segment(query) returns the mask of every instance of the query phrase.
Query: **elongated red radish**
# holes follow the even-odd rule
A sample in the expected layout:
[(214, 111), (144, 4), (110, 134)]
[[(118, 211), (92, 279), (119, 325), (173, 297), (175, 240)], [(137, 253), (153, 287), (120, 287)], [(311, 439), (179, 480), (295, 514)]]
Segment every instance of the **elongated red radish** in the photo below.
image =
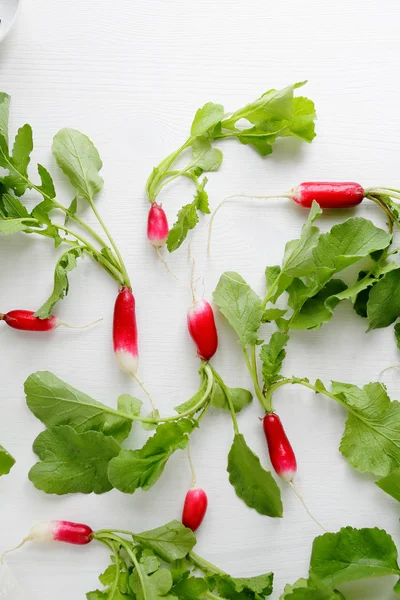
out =
[(102, 320), (102, 318), (92, 323), (83, 326), (71, 325), (60, 320), (53, 316), (43, 319), (36, 317), (34, 311), (22, 310), (13, 310), (4, 314), (0, 312), (0, 320), (2, 320), (10, 327), (19, 330), (37, 332), (44, 332), (52, 330), (60, 326), (64, 326), (69, 328), (84, 329)]
[(167, 240), (169, 232), (169, 228), (167, 216), (162, 206), (154, 202), (151, 205), (148, 215), (147, 232), (147, 237), (151, 244), (157, 248), (164, 246)]
[(125, 286), (119, 291), (114, 308), (113, 333), (114, 352), (117, 361), (121, 369), (136, 378), (138, 363), (138, 339), (135, 309), (135, 300), (132, 291), (129, 287)]
[(183, 525), (195, 531), (201, 525), (206, 513), (208, 505), (208, 501), (206, 493), (203, 489), (193, 488), (188, 491), (186, 495), (183, 509), (182, 520)]
[(55, 541), (76, 545), (87, 545), (93, 540), (93, 531), (88, 525), (67, 521), (58, 521), (40, 522), (33, 526), (29, 533), (18, 546), (7, 551), (0, 557), (0, 564), (2, 563), (4, 556), (20, 548), (28, 542), (36, 542), (43, 543)]
[(289, 196), (294, 202), (303, 207), (310, 208), (314, 200), (323, 208), (348, 208), (353, 207), (361, 203), (365, 196), (365, 190), (360, 184), (353, 182), (303, 182), (290, 191)]
[(34, 311), (22, 310), (12, 310), (5, 314), (0, 314), (0, 320), (2, 320), (9, 326), (15, 329), (26, 331), (49, 331), (56, 328), (59, 325), (55, 316), (44, 319), (39, 318), (34, 316)]
[(197, 347), (197, 352), (200, 357), (206, 361), (210, 360), (215, 353), (218, 347), (218, 336), (215, 323), (214, 314), (211, 306), (205, 299), (195, 301), (188, 311), (187, 318), (188, 329), (191, 336)]
[(279, 476), (288, 483), (292, 482), (297, 470), (297, 464), (294, 452), (290, 443), (287, 437), (280, 419), (274, 412), (266, 415), (263, 420), (263, 427), (267, 442), (271, 461), (274, 469)]

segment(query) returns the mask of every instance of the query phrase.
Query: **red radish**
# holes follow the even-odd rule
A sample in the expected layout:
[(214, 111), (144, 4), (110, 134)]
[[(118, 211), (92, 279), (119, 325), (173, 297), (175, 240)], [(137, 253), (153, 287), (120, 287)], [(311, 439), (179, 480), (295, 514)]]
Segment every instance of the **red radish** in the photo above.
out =
[(292, 189), (289, 195), (289, 197), (302, 207), (310, 208), (314, 200), (323, 208), (344, 208), (353, 207), (361, 203), (365, 196), (365, 190), (360, 184), (353, 182), (304, 182)]
[(215, 324), (213, 311), (211, 306), (205, 299), (195, 301), (188, 311), (187, 320), (189, 332), (197, 347), (198, 356), (206, 361), (210, 360), (215, 353), (218, 347), (218, 336)]
[(120, 290), (116, 300), (114, 310), (113, 332), (114, 352), (118, 363), (121, 369), (136, 378), (138, 363), (138, 343), (137, 328), (135, 310), (135, 300), (132, 291), (129, 287), (125, 286)]
[(193, 488), (187, 492), (185, 499), (182, 518), (182, 522), (184, 526), (189, 528), (193, 531), (197, 530), (201, 524), (207, 511), (208, 501), (206, 493), (203, 489)]
[(147, 233), (148, 238), (152, 245), (158, 248), (164, 246), (168, 237), (169, 229), (167, 217), (165, 212), (161, 205), (154, 202), (151, 205), (148, 216)]
[(89, 327), (102, 320), (101, 318), (99, 320), (84, 326), (79, 326), (71, 325), (60, 320), (53, 316), (43, 319), (36, 317), (34, 311), (22, 310), (12, 310), (5, 314), (0, 313), (0, 321), (2, 320), (10, 327), (18, 330), (40, 332), (53, 330), (61, 325), (70, 328), (83, 329)]
[(27, 331), (48, 331), (56, 328), (60, 324), (54, 316), (52, 316), (46, 319), (42, 319), (34, 316), (34, 311), (22, 310), (12, 310), (5, 314), (0, 314), (0, 320), (3, 320), (6, 324), (15, 329)]
[(271, 462), (277, 474), (288, 483), (292, 482), (297, 470), (297, 465), (294, 452), (285, 432), (280, 419), (276, 414), (272, 413), (266, 415), (263, 420), (263, 426), (268, 446)]
[(38, 522), (31, 530), (26, 540), (40, 542), (57, 541), (77, 545), (85, 545), (91, 542), (93, 533), (92, 529), (87, 525), (66, 521)]

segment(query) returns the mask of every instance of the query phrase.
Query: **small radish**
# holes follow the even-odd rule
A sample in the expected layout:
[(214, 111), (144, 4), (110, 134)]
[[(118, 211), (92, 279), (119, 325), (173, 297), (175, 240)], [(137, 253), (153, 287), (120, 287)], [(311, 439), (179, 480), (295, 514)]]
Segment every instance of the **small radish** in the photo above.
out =
[(2, 563), (4, 556), (20, 548), (27, 542), (37, 542), (42, 543), (56, 541), (76, 545), (87, 545), (93, 540), (93, 531), (88, 525), (65, 521), (51, 521), (49, 522), (40, 522), (33, 526), (27, 537), (25, 537), (19, 545), (12, 549), (5, 552), (0, 558), (0, 564)]
[(303, 207), (310, 208), (314, 200), (319, 204), (321, 208), (348, 208), (353, 207), (361, 203), (365, 196), (365, 190), (360, 184), (353, 182), (304, 182), (292, 189), (289, 194), (290, 198), (299, 205)]
[(218, 336), (215, 323), (214, 314), (211, 306), (205, 299), (195, 300), (188, 311), (187, 318), (188, 329), (191, 336), (197, 347), (197, 354), (204, 360), (209, 361), (215, 353), (218, 347)]
[(147, 236), (152, 245), (157, 248), (164, 246), (167, 240), (169, 232), (169, 227), (167, 217), (165, 212), (161, 205), (153, 202), (149, 211), (147, 227)]
[(116, 300), (114, 309), (113, 332), (114, 352), (118, 363), (121, 369), (136, 378), (138, 364), (138, 340), (135, 310), (135, 299), (130, 288), (125, 285), (120, 291)]
[(18, 330), (39, 332), (50, 331), (62, 325), (69, 328), (75, 328), (79, 329), (88, 327), (99, 321), (83, 326), (78, 326), (70, 325), (58, 319), (54, 316), (50, 316), (49, 318), (41, 319), (35, 316), (34, 311), (22, 310), (12, 310), (5, 314), (0, 313), (0, 321), (2, 320), (10, 327)]
[(208, 503), (206, 492), (202, 489), (196, 488), (192, 488), (187, 493), (185, 499), (182, 517), (182, 522), (184, 526), (189, 528), (193, 531), (197, 530), (201, 524), (207, 511)]
[(292, 483), (297, 470), (297, 465), (295, 455), (291, 445), (287, 437), (280, 419), (276, 414), (272, 413), (266, 415), (263, 419), (263, 427), (267, 442), (271, 461), (274, 469), (279, 476), (288, 483)]

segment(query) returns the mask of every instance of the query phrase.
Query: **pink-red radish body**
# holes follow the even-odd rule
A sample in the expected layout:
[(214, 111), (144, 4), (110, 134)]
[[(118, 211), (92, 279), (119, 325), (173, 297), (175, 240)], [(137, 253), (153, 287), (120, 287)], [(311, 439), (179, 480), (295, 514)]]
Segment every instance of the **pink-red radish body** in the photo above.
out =
[(0, 320), (2, 320), (9, 326), (15, 329), (26, 331), (32, 331), (39, 332), (49, 331), (55, 328), (62, 323), (57, 320), (54, 316), (44, 319), (34, 316), (34, 311), (22, 310), (12, 310), (5, 314), (0, 314)]
[(125, 286), (120, 290), (116, 300), (114, 310), (113, 333), (114, 352), (118, 363), (121, 369), (127, 373), (135, 377), (137, 372), (138, 364), (138, 340), (135, 310), (135, 300), (132, 291), (129, 287)]
[(266, 415), (263, 420), (263, 426), (268, 446), (270, 458), (274, 469), (279, 476), (288, 483), (292, 482), (297, 470), (297, 464), (295, 455), (291, 445), (287, 437), (280, 419), (276, 414), (272, 413)]
[(211, 306), (205, 299), (195, 301), (189, 309), (187, 316), (188, 329), (191, 336), (197, 347), (197, 354), (204, 360), (209, 361), (215, 353), (218, 347), (218, 336), (215, 323), (214, 314)]
[(182, 517), (182, 522), (184, 526), (189, 528), (193, 531), (197, 530), (201, 524), (207, 511), (208, 501), (206, 493), (203, 489), (193, 488), (187, 492), (185, 499)]
[(91, 528), (85, 524), (81, 524), (68, 521), (52, 521), (37, 523), (31, 530), (25, 541), (47, 542), (56, 541), (77, 545), (85, 545), (91, 542), (93, 538), (93, 532)]
[(361, 203), (365, 196), (365, 190), (360, 184), (353, 182), (303, 182), (291, 190), (289, 195), (292, 200), (301, 206), (310, 208), (314, 200), (323, 208), (346, 208), (353, 207)]
[(147, 228), (147, 236), (152, 245), (157, 248), (163, 247), (167, 240), (169, 232), (169, 228), (167, 216), (162, 206), (153, 201), (149, 210)]

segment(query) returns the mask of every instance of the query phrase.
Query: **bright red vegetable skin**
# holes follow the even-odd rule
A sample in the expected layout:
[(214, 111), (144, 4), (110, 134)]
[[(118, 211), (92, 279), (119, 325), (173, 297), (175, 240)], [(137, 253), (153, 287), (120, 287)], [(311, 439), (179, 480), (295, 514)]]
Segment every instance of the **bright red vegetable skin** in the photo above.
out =
[(277, 474), (288, 483), (292, 482), (297, 470), (297, 464), (294, 452), (290, 443), (287, 437), (280, 419), (275, 413), (265, 415), (263, 422), (263, 426), (268, 446), (271, 462)]
[(42, 332), (54, 329), (58, 326), (58, 322), (55, 316), (44, 319), (39, 318), (34, 316), (34, 312), (26, 310), (14, 310), (4, 314), (0, 314), (0, 320), (2, 320), (9, 326), (15, 329), (26, 331), (31, 331)]
[(68, 521), (52, 521), (48, 522), (41, 522), (37, 524), (32, 528), (28, 537), (30, 541), (44, 542), (55, 541), (63, 542), (76, 545), (85, 545), (91, 542), (93, 538), (93, 531), (89, 526)]
[(214, 314), (211, 306), (206, 300), (202, 299), (195, 302), (189, 309), (187, 317), (188, 328), (191, 336), (197, 347), (198, 356), (206, 361), (210, 360), (215, 353), (218, 347), (218, 336), (215, 324)]
[(169, 227), (166, 214), (163, 208), (155, 202), (153, 202), (149, 211), (147, 229), (147, 236), (152, 245), (158, 248), (163, 247), (167, 240), (169, 232)]
[(365, 191), (360, 184), (353, 182), (305, 182), (300, 184), (291, 190), (290, 195), (295, 202), (303, 207), (310, 208), (314, 200), (323, 208), (346, 208), (353, 207), (361, 203), (365, 196)]
[(118, 363), (121, 369), (134, 377), (137, 371), (138, 363), (138, 349), (137, 328), (135, 310), (135, 300), (130, 287), (124, 286), (120, 291), (115, 302), (113, 328), (113, 332), (114, 352)]
[(197, 530), (201, 524), (207, 511), (208, 503), (207, 495), (203, 489), (193, 488), (188, 491), (185, 498), (184, 508), (183, 509), (182, 522), (184, 526), (189, 528), (193, 531)]

